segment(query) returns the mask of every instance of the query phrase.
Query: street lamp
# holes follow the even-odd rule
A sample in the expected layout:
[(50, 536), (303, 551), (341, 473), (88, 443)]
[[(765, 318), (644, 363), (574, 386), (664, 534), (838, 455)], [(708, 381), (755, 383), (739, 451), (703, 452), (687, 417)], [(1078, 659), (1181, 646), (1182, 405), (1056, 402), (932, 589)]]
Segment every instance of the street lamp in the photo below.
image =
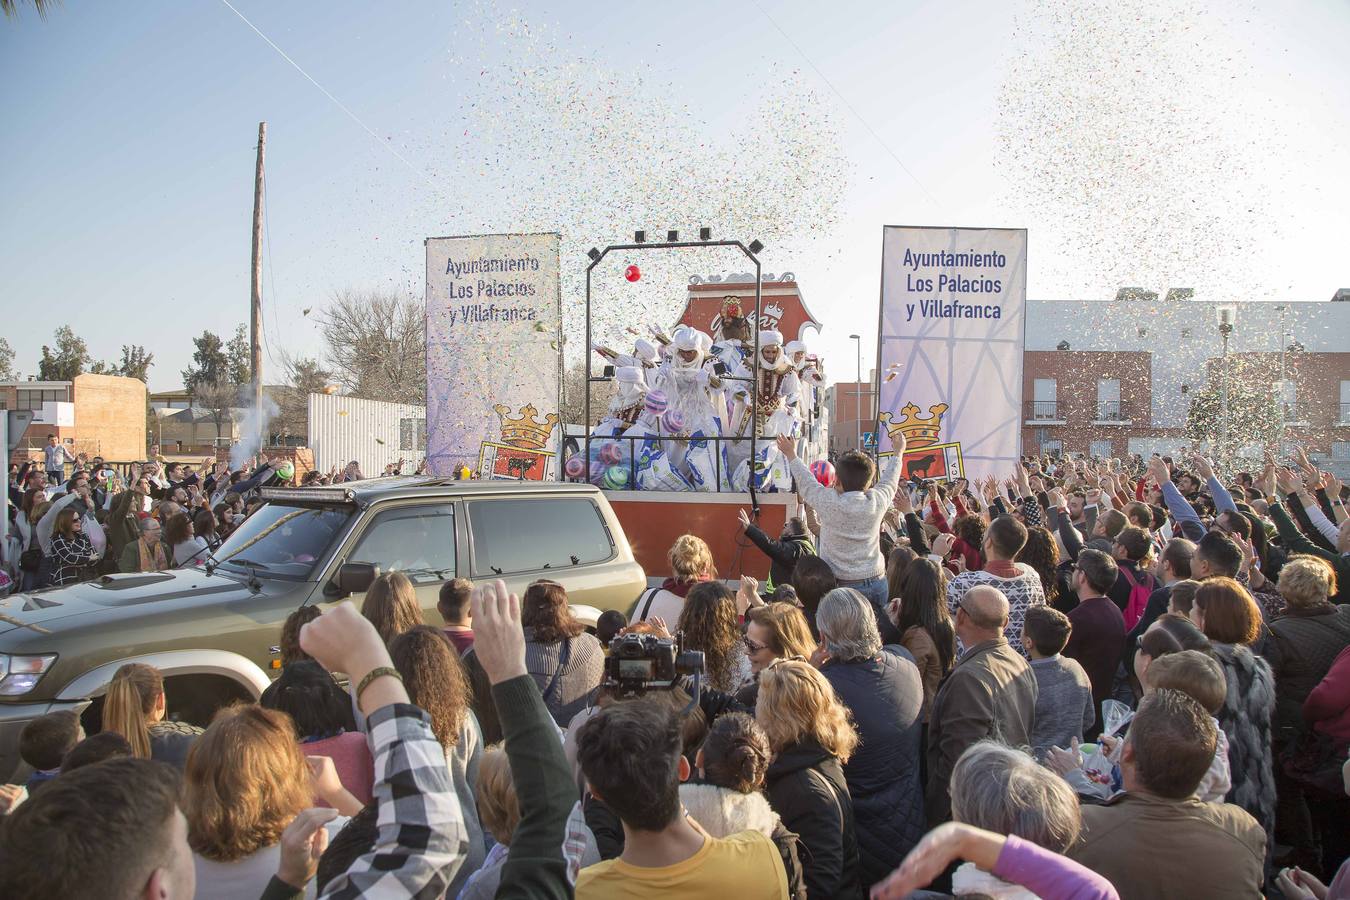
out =
[(862, 393), (861, 370), (861, 338), (859, 334), (852, 334), (848, 337), (856, 342), (857, 354), (857, 378), (855, 392), (855, 411), (857, 418), (857, 447), (860, 452), (863, 448), (862, 433), (862, 412), (861, 403)]
[(1221, 411), (1220, 433), (1218, 455), (1222, 459), (1228, 450), (1229, 430), (1229, 382), (1230, 378), (1228, 356), (1229, 338), (1234, 329), (1237, 316), (1237, 308), (1235, 304), (1219, 304), (1215, 309), (1217, 325), (1223, 342), (1222, 358)]

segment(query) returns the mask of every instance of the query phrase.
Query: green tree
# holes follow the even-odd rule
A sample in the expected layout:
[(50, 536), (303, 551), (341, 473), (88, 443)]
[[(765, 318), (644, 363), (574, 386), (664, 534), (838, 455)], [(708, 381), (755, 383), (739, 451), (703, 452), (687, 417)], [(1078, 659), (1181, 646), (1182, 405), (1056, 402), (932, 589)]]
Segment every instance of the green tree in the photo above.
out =
[(41, 381), (70, 381), (85, 371), (92, 361), (86, 343), (75, 335), (69, 325), (57, 329), (55, 333), (55, 350), (46, 345), (42, 346), (38, 376)]
[(122, 358), (121, 362), (116, 368), (116, 374), (126, 377), (135, 378), (144, 382), (148, 382), (148, 371), (153, 366), (154, 354), (147, 352), (142, 345), (123, 345), (121, 349)]
[(1277, 407), (1275, 393), (1269, 388), (1253, 387), (1250, 383), (1236, 380), (1230, 383), (1228, 405), (1228, 445), (1222, 449), (1217, 446), (1222, 430), (1222, 393), (1220, 385), (1212, 384), (1193, 394), (1186, 422), (1186, 436), (1194, 444), (1208, 443), (1211, 447), (1230, 454), (1250, 445), (1268, 446), (1279, 440), (1282, 413)]
[(282, 436), (307, 436), (308, 412), (308, 395), (315, 393), (322, 393), (333, 380), (333, 375), (316, 360), (304, 357), (296, 358), (283, 357), (283, 364), (286, 370), (287, 384), (272, 395), (278, 406), (278, 413), (271, 426), (272, 430)]
[(0, 336), (0, 380), (10, 380), (14, 379), (13, 364), (15, 357), (15, 353), (6, 339)]
[(240, 324), (225, 348), (227, 363), (226, 373), (229, 380), (236, 384), (250, 384), (252, 380), (252, 368), (251, 347), (247, 331), (244, 325)]
[(200, 386), (228, 383), (229, 362), (221, 338), (212, 332), (204, 330), (200, 337), (193, 338), (194, 350), (191, 366), (182, 372), (185, 389), (195, 395)]
[[(19, 3), (15, 0), (0, 0), (0, 9), (6, 18), (15, 19), (19, 17)], [(45, 19), (48, 11), (54, 6), (58, 4), (60, 0), (28, 0), (41, 18)]]

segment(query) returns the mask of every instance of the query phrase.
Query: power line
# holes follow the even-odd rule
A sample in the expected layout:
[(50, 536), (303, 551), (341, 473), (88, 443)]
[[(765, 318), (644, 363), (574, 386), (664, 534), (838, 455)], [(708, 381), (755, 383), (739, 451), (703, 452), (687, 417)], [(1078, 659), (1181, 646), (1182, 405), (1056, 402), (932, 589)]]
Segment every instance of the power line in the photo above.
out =
[(803, 50), (772, 17), (757, 0), (752, 0), (755, 6), (770, 23), (797, 52), (810, 67), (838, 98), (859, 123), (863, 126), (936, 207), (940, 206), (937, 199), (904, 163), (879, 134), (853, 106)]
[(373, 139), (407, 167), (412, 173), (439, 192), (439, 188), (424, 171), (418, 168), (392, 146), (388, 141), (384, 140), (351, 110), (324, 87), (273, 41), (227, 0), (220, 1), (233, 12), (252, 30), (279, 54), (286, 61), (368, 134)]

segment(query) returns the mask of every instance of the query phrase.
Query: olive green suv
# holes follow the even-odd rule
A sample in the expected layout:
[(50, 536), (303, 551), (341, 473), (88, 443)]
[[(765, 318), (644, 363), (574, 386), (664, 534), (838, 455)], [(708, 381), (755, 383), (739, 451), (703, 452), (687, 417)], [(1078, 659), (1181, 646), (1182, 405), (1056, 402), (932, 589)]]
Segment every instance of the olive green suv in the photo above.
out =
[(427, 623), (442, 623), (435, 604), (441, 584), (452, 578), (503, 579), (516, 593), (543, 577), (563, 584), (576, 617), (592, 626), (602, 610), (627, 610), (647, 584), (620, 525), (603, 494), (591, 485), (494, 481), (459, 481), (430, 477), (392, 477), (325, 487), (263, 490), (267, 503), (256, 511), (209, 557), (188, 567), (163, 572), (113, 575), (71, 586), (0, 599), (0, 781), (24, 772), (17, 753), (19, 731), (28, 721), (52, 710), (71, 709), (81, 713), (89, 733), (99, 728), (103, 693), (117, 667), (129, 662), (149, 663), (165, 674), (169, 717), (204, 725), (223, 704), (255, 699), (278, 673), (281, 623), (297, 608), (353, 599), (357, 604), (379, 571), (401, 570), (413, 582)]

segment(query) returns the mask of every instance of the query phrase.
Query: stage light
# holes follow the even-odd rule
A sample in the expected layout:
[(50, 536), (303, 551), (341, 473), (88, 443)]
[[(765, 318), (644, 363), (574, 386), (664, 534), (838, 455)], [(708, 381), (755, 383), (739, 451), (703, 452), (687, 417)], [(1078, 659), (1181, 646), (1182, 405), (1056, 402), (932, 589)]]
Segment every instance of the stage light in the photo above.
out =
[(752, 254), (757, 254), (764, 249), (764, 244), (756, 238), (750, 243), (748, 248)]
[(634, 233), (634, 243), (646, 243), (646, 234), (645, 230), (636, 230)]
[(671, 243), (679, 241), (679, 234), (678, 230), (670, 229), (667, 233), (667, 242), (671, 242)]
[(601, 252), (597, 248), (593, 247), (588, 251), (588, 257), (594, 261), (598, 261), (601, 257)]
[(700, 227), (699, 232), (699, 241), (710, 241), (712, 238), (712, 231), (710, 227)]

